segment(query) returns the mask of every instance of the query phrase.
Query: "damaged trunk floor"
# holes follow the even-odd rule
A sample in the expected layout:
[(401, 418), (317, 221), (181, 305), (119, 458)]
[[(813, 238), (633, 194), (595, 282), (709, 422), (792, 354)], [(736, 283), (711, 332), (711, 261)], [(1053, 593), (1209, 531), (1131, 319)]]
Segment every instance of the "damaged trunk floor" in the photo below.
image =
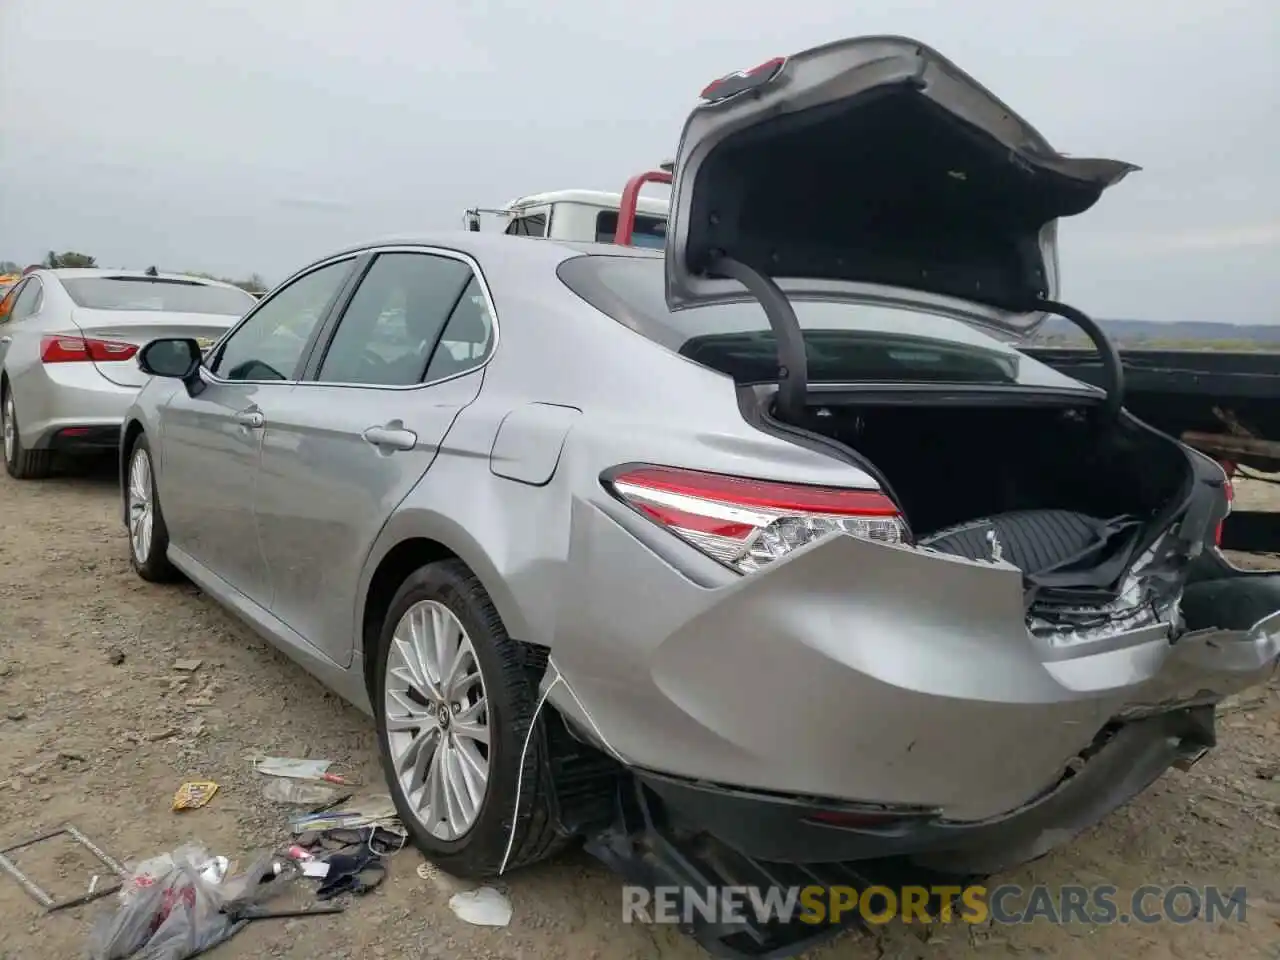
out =
[[(20, 485), (0, 475), (0, 703), (0, 847), (71, 821), (116, 859), (134, 862), (194, 841), (245, 866), (255, 852), (286, 842), (289, 808), (265, 799), (248, 757), (256, 755), (327, 757), (368, 784), (380, 783), (372, 721), (343, 705), (188, 587), (162, 588), (139, 583), (130, 572), (110, 462), (91, 475)], [(938, 927), (926, 943), (918, 927), (891, 925), (876, 938), (846, 935), (809, 955), (857, 960), (1002, 956), (1001, 943), (1022, 954), (1075, 958), (1128, 956), (1160, 960), (1192, 956), (1274, 956), (1280, 938), (1280, 692), (1250, 692), (1220, 720), (1220, 746), (1188, 773), (1170, 773), (1138, 800), (1054, 855), (989, 883), (1114, 884), (1124, 892), (1144, 884), (1245, 886), (1250, 894), (1245, 922), (1108, 926)], [(411, 850), (390, 858), (387, 880), (340, 915), (257, 921), (208, 956), (215, 960), (248, 960), (265, 956), (367, 958), (560, 956), (604, 960), (706, 957), (694, 943), (674, 928), (624, 925), (620, 880), (585, 854), (575, 852), (493, 884), (508, 894), (515, 912), (506, 928), (471, 927), (453, 915), (447, 900), (458, 887), (434, 869), (416, 873), (421, 858)], [(111, 900), (48, 915), (16, 884), (0, 876), (3, 960), (41, 960), (82, 955), (92, 921)], [(21, 858), (20, 865), (57, 897), (68, 896), (93, 870), (60, 849)], [(169, 808), (181, 782), (215, 780), (221, 788), (206, 807), (176, 814)], [(1280, 487), (1258, 489), (1245, 481), (1237, 489), (1239, 509), (1280, 509)], [(201, 662), (193, 672), (173, 669), (178, 660)], [(1275, 557), (1245, 561), (1280, 568)]]

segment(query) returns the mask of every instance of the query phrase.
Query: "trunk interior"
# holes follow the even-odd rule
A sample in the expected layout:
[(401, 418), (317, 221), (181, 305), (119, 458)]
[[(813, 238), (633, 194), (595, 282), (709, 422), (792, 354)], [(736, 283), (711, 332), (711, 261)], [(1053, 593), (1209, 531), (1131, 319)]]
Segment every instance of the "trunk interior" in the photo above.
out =
[[(846, 401), (813, 408), (805, 428), (841, 442), (881, 471), (919, 543), (955, 525), (1018, 511), (1062, 511), (1106, 521), (1122, 516), (1145, 525), (1172, 506), (1177, 506), (1189, 490), (1193, 471), (1187, 455), (1173, 442), (1135, 423), (1122, 423), (1111, 429), (1101, 429), (1086, 410), (1065, 401), (1059, 406), (952, 401), (942, 406), (906, 399), (899, 403)], [(1063, 543), (1060, 550), (1069, 554), (1071, 545)], [(1042, 534), (1053, 540), (1053, 530)]]

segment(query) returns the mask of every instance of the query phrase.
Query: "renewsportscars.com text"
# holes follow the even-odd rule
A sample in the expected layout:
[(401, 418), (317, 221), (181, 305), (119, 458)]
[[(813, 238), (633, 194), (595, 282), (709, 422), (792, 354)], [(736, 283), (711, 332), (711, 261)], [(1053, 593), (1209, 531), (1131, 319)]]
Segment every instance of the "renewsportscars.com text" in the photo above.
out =
[(623, 888), (623, 922), (655, 924), (800, 922), (814, 924), (847, 922), (856, 919), (875, 926), (897, 920), (909, 923), (1022, 924), (1043, 921), (1055, 924), (1078, 922), (1096, 925), (1245, 921), (1247, 893), (1245, 888), (1143, 885), (1126, 894), (1113, 885), (1081, 886), (949, 886), (887, 887), (816, 886), (766, 888), (729, 886), (706, 889), (672, 886)]

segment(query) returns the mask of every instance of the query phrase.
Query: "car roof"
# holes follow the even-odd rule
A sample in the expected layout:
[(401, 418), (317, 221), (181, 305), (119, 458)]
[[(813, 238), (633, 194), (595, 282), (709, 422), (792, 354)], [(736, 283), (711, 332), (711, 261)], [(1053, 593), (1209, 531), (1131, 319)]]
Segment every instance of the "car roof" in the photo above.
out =
[[(509, 202), (505, 208), (513, 212), (528, 206), (561, 203), (572, 203), (586, 205), (611, 210), (618, 210), (622, 202), (622, 194), (612, 192), (581, 189), (566, 189), (523, 196)], [(646, 215), (667, 216), (670, 203), (659, 198), (639, 196), (637, 200), (637, 212)]]
[(510, 235), (500, 233), (455, 230), (415, 235), (395, 235), (369, 241), (334, 251), (322, 259), (328, 259), (384, 247), (406, 246), (435, 247), (459, 252), (481, 259), (491, 255), (544, 260), (554, 263), (582, 254), (629, 257), (662, 258), (663, 251), (650, 248)]

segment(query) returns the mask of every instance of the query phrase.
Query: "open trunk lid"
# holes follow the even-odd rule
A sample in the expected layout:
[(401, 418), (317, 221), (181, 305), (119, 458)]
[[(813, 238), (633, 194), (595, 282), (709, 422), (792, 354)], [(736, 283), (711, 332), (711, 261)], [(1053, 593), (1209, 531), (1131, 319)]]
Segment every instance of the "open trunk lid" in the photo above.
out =
[[(140, 347), (154, 339), (168, 337), (190, 337), (198, 340), (203, 350), (212, 345), (238, 320), (238, 316), (203, 313), (160, 312), (152, 310), (102, 310), (75, 308), (72, 314), (73, 321), (85, 337)], [(107, 379), (121, 386), (142, 386), (148, 378), (139, 368), (133, 352), (120, 361), (95, 361), (95, 367)]]
[(971, 322), (1007, 336), (1025, 336), (1045, 319), (1037, 303), (1055, 298), (1058, 284), (1056, 221), (1091, 208), (1104, 190), (1138, 167), (1117, 160), (1069, 158), (1055, 151), (1040, 134), (976, 81), (929, 47), (905, 37), (872, 36), (838, 41), (722, 78), (707, 87), (684, 125), (675, 165), (666, 250), (666, 298), (671, 310), (751, 298), (731, 268), (734, 261), (775, 282), (790, 296), (852, 295), (949, 307)]

